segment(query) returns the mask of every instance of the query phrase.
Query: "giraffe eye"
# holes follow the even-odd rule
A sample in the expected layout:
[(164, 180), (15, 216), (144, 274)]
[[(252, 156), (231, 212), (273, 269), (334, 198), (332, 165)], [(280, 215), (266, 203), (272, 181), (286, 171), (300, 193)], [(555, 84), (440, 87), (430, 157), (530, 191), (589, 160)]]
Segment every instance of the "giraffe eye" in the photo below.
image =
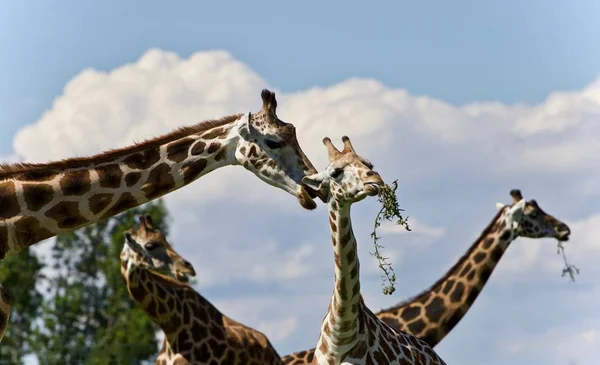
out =
[(336, 178), (340, 176), (343, 171), (343, 169), (341, 169), (337, 168), (339, 169), (335, 169), (331, 172), (330, 176), (333, 178)]
[(159, 247), (158, 243), (154, 242), (148, 242), (150, 243), (146, 243), (144, 246), (147, 251), (151, 251)]
[(278, 142), (271, 140), (265, 140), (265, 145), (271, 149), (278, 149), (282, 147), (282, 144)]

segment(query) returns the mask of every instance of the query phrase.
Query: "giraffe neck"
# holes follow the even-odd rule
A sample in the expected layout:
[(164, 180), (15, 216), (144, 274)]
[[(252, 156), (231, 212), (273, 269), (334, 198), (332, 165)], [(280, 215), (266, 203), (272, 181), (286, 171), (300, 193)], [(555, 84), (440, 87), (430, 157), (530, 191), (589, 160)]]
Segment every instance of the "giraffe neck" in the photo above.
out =
[(121, 269), (121, 273), (126, 283), (130, 296), (155, 324), (159, 326), (164, 333), (167, 341), (172, 344), (169, 340), (178, 335), (181, 326), (189, 324), (191, 314), (183, 300), (186, 291), (189, 287), (175, 280), (163, 275), (155, 273), (143, 267), (134, 265), (127, 267), (124, 262)]
[(429, 289), (417, 296), (396, 306), (380, 311), (377, 316), (392, 327), (412, 334), (424, 340), (432, 347), (439, 343), (454, 327), (462, 318), (474, 303), (499, 261), (514, 238), (512, 231), (506, 224), (500, 211), (476, 241), (451, 269)]
[(123, 262), (121, 270), (131, 297), (147, 314), (153, 322), (159, 326), (166, 336), (156, 363), (171, 365), (187, 363), (244, 365), (249, 364), (282, 365), (281, 357), (264, 334), (231, 319), (222, 313), (213, 305), (189, 286), (173, 279), (136, 265), (128, 266)]
[(357, 244), (352, 228), (350, 216), (350, 204), (339, 205), (332, 199), (329, 203), (329, 218), (334, 252), (335, 270), (335, 285), (330, 305), (322, 324), (321, 333), (317, 347), (321, 351), (321, 355), (336, 358), (340, 360), (353, 348), (359, 340), (359, 332), (360, 328), (359, 317), (361, 302), (359, 272), (359, 262), (357, 254)]
[(73, 159), (41, 165), (0, 166), (0, 248), (0, 260), (8, 253), (15, 253), (30, 245), (63, 232), (94, 223), (150, 201), (182, 187), (220, 167), (238, 164), (235, 155), (239, 136), (234, 125), (239, 116), (235, 115), (216, 122), (204, 122), (195, 127), (184, 128), (165, 136), (126, 148), (87, 158)]

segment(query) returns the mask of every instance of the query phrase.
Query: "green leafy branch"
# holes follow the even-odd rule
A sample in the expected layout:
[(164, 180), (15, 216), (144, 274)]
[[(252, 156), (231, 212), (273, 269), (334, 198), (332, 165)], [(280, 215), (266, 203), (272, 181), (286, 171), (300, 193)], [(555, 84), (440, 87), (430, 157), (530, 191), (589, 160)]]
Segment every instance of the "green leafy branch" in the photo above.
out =
[(377, 235), (377, 230), (383, 221), (393, 221), (398, 225), (402, 225), (407, 231), (411, 231), (407, 221), (409, 216), (405, 218), (401, 215), (404, 210), (400, 208), (397, 198), (396, 193), (398, 186), (397, 179), (390, 185), (384, 185), (379, 193), (378, 201), (381, 203), (382, 207), (376, 216), (372, 233), (370, 234), (373, 240), (374, 246), (374, 252), (369, 253), (378, 260), (379, 267), (381, 271), (382, 286), (383, 286), (382, 292), (386, 295), (391, 295), (395, 290), (396, 276), (388, 257), (381, 256), (381, 251), (384, 247), (378, 241), (382, 238)]

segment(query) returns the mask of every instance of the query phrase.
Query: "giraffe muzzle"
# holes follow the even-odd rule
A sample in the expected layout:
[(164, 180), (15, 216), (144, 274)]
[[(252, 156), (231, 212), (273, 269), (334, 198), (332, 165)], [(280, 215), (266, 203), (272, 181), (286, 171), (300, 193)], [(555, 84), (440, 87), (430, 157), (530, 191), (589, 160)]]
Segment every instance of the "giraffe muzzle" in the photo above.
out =
[(364, 185), (364, 189), (365, 193), (369, 196), (374, 196), (378, 195), (381, 189), (381, 188), (380, 184), (373, 182), (369, 182)]

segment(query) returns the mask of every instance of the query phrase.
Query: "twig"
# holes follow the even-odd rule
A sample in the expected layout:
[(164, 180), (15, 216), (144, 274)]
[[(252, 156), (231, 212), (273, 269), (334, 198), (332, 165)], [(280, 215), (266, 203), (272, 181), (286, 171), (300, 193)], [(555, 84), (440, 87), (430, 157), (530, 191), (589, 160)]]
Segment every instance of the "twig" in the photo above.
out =
[(566, 255), (564, 251), (564, 247), (561, 241), (558, 241), (557, 246), (557, 254), (561, 254), (563, 258), (565, 264), (565, 268), (563, 268), (561, 277), (563, 277), (568, 273), (572, 282), (575, 282), (575, 275), (580, 273), (580, 269), (578, 268), (574, 265), (569, 263), (567, 259)]
[[(385, 247), (378, 243), (381, 238), (376, 231), (378, 227), (380, 227), (383, 220), (390, 221), (395, 220), (395, 224), (402, 225), (407, 231), (411, 231), (407, 221), (408, 217), (404, 218), (401, 212), (405, 211), (399, 207), (398, 201), (395, 193), (398, 186), (396, 179), (392, 184), (383, 186), (379, 194), (378, 200), (382, 205), (382, 207), (375, 217), (374, 227), (371, 236), (373, 240), (375, 250), (371, 253), (378, 261), (381, 272), (382, 285), (383, 287), (382, 292), (386, 295), (391, 295), (395, 290), (396, 276), (388, 257), (381, 256), (380, 250)], [(390, 283), (386, 286), (386, 281)]]

